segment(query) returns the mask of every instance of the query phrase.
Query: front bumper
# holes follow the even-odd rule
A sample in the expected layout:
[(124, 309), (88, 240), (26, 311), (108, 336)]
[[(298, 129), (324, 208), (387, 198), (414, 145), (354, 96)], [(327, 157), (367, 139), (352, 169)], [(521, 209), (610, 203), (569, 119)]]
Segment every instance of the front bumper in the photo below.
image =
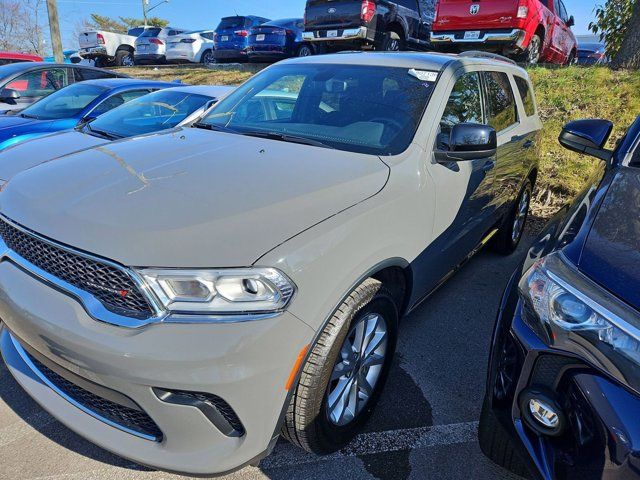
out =
[[(548, 347), (523, 320), (517, 293), (517, 279), (515, 275), (507, 289), (498, 318), (492, 348), (487, 391), (487, 397), (494, 413), (511, 438), (517, 450), (538, 479), (640, 479), (640, 395), (620, 384), (603, 372), (597, 370), (580, 359)], [(538, 434), (526, 421), (519, 405), (521, 396), (530, 389), (543, 391), (556, 399), (566, 418), (566, 425), (562, 435), (555, 437)]]
[[(0, 315), (5, 325), (1, 339), (2, 356), (11, 373), (30, 396), (66, 426), (101, 447), (139, 463), (163, 470), (199, 475), (219, 474), (235, 469), (263, 456), (270, 451), (278, 432), (279, 421), (288, 395), (285, 386), (300, 349), (311, 341), (314, 331), (288, 312), (256, 322), (206, 324), (157, 324), (138, 329), (124, 329), (93, 320), (76, 300), (42, 283), (7, 260), (0, 263)], [(159, 390), (166, 392), (191, 392), (214, 395), (224, 401), (242, 423), (244, 431), (239, 435), (221, 431), (202, 408), (160, 395)], [(139, 435), (139, 429), (97, 413), (104, 412), (104, 401), (99, 408), (87, 404), (85, 390), (119, 405), (141, 410), (157, 427), (161, 435)], [(34, 368), (34, 357), (73, 383), (71, 387), (43, 367)]]
[(516, 46), (522, 49), (526, 35), (526, 31), (519, 29), (512, 29), (510, 30), (481, 30), (479, 38), (465, 38), (466, 30), (442, 31), (432, 31), (430, 38), (433, 44), (446, 45), (464, 45), (466, 49), (470, 45), (485, 45)]
[[(303, 40), (311, 42), (333, 42), (350, 41), (365, 40), (369, 39), (369, 29), (363, 26), (363, 27), (339, 30), (321, 30), (307, 31), (303, 32)], [(335, 36), (329, 36), (330, 32), (335, 32)]]

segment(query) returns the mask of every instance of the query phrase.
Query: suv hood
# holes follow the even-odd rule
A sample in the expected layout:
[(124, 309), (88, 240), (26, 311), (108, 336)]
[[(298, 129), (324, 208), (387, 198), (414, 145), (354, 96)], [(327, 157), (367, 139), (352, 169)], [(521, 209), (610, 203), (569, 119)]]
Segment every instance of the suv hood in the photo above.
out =
[(640, 174), (637, 168), (622, 168), (616, 175), (605, 197), (583, 248), (578, 265), (579, 269), (593, 280), (640, 311), (640, 281), (638, 275), (640, 271), (640, 184)]
[(188, 128), (177, 129), (149, 137), (139, 137), (74, 153), (21, 172), (9, 181), (0, 195), (0, 211), (9, 218), (41, 234), (71, 246), (133, 266), (202, 268), (250, 265), (266, 252), (306, 229), (374, 195), (385, 186), (390, 170), (379, 157), (236, 135)]

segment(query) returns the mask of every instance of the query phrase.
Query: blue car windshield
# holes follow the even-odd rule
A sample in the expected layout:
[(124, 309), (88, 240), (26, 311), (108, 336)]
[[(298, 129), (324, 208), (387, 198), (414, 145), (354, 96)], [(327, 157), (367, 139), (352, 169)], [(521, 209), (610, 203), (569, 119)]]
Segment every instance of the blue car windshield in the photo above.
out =
[(131, 101), (104, 114), (99, 117), (89, 125), (90, 129), (100, 131), (116, 137), (126, 137), (144, 134), (172, 128), (185, 120), (197, 110), (206, 105), (212, 98), (207, 96), (175, 90), (171, 91), (161, 90)]
[(417, 71), (410, 68), (302, 63), (273, 66), (252, 78), (220, 102), (197, 126), (237, 134), (265, 136), (284, 141), (306, 141), (341, 150), (378, 155), (395, 155), (404, 151), (412, 141), (430, 98), (438, 72)]
[(57, 91), (28, 107), (21, 112), (21, 115), (28, 118), (35, 118), (41, 120), (52, 120), (70, 118), (75, 117), (107, 90), (107, 88), (95, 85), (91, 85), (83, 83), (77, 83)]

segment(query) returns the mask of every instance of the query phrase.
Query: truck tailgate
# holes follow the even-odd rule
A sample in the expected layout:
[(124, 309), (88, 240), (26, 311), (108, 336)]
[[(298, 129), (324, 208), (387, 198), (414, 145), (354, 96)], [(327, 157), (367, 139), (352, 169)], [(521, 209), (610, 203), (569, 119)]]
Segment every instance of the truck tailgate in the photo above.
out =
[(507, 28), (516, 23), (519, 4), (518, 0), (440, 0), (434, 25), (434, 30), (447, 30)]
[(81, 49), (93, 47), (98, 46), (98, 42), (97, 33), (99, 32), (93, 31), (85, 32), (79, 34), (79, 45)]
[(362, 26), (361, 14), (362, 0), (307, 0), (305, 29), (308, 31), (312, 30), (335, 29), (350, 28)]

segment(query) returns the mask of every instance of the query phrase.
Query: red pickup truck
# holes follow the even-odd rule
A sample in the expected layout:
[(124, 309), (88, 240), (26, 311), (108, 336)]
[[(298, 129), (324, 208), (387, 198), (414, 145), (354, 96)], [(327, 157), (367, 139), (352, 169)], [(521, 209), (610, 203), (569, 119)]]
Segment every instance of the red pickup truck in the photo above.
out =
[(435, 49), (450, 50), (484, 50), (496, 52), (513, 58), (518, 61), (533, 64), (540, 62), (570, 64), (576, 60), (577, 42), (571, 28), (575, 24), (573, 16), (569, 16), (562, 0), (439, 0), (431, 33), (431, 41)]

